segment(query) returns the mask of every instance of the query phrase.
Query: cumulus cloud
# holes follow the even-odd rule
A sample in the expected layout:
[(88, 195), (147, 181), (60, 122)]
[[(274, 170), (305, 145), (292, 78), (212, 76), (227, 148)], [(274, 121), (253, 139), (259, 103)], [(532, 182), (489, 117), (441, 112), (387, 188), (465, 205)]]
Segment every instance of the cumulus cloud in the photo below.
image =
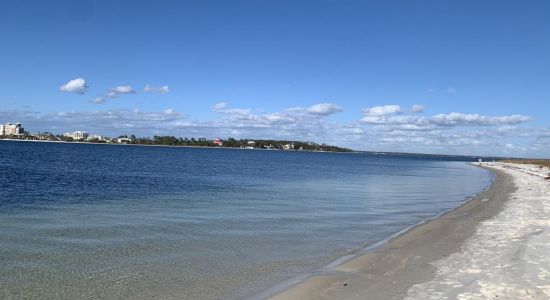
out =
[(419, 113), (424, 111), (424, 107), (423, 105), (415, 104), (411, 107), (411, 111), (414, 113)]
[(497, 125), (510, 125), (517, 124), (529, 121), (533, 118), (526, 116), (520, 115), (498, 116), (488, 116), (477, 114), (466, 114), (453, 112), (448, 114), (439, 114), (432, 117), (427, 120), (435, 124), (445, 126), (468, 125), (490, 126)]
[(168, 115), (172, 115), (177, 116), (181, 114), (179, 113), (174, 109), (172, 108), (167, 108), (169, 109), (164, 110), (164, 114)]
[(148, 84), (143, 88), (143, 92), (156, 93), (168, 93), (170, 90), (168, 86), (167, 85), (159, 87), (155, 87)]
[(550, 128), (543, 128), (545, 129), (541, 129), (539, 135), (541, 137), (550, 137)]
[[(489, 149), (498, 152), (498, 147), (505, 147), (500, 141), (504, 140), (509, 136), (518, 136), (517, 130), (512, 131), (512, 127), (532, 119), (527, 116), (518, 115), (500, 116), (492, 116), (476, 114), (453, 113), (422, 116), (404, 113), (413, 112), (412, 108), (405, 111), (400, 105), (389, 105), (377, 106), (364, 109), (362, 122), (331, 122), (322, 115), (309, 113), (309, 107), (292, 107), (281, 111), (268, 113), (254, 113), (251, 109), (231, 108), (223, 101), (213, 106), (213, 111), (222, 115), (223, 118), (200, 124), (206, 128), (214, 125), (218, 136), (235, 135), (242, 137), (265, 137), (299, 139), (310, 139), (314, 137), (323, 141), (359, 149), (370, 147), (370, 150), (435, 152), (444, 153), (455, 151), (469, 151), (473, 154), (474, 149)], [(477, 128), (489, 128), (481, 130)]]
[(97, 128), (101, 129), (106, 128), (127, 128), (125, 127), (144, 129), (150, 126), (153, 128), (161, 128), (174, 121), (180, 118), (180, 114), (172, 109), (167, 109), (161, 112), (144, 112), (137, 109), (130, 110), (124, 109), (119, 110), (93, 111), (90, 112), (84, 111), (61, 112), (49, 114), (44, 116), (60, 123), (74, 123), (91, 128)]
[(317, 122), (324, 117), (343, 110), (339, 106), (328, 103), (324, 103), (313, 105), (309, 107), (291, 107), (278, 112), (268, 113), (256, 113), (247, 108), (229, 108), (227, 103), (222, 102), (214, 105), (212, 109), (216, 113), (221, 114), (236, 122), (242, 122), (243, 126), (251, 125), (255, 127), (268, 127), (272, 125), (299, 126), (298, 123), (304, 124), (308, 123), (313, 124)]
[(233, 118), (241, 120), (244, 120), (254, 118), (250, 109), (232, 108), (227, 108), (227, 103), (223, 102), (222, 103), (218, 103), (213, 106), (213, 111), (220, 114), (230, 115)]
[(77, 78), (71, 80), (64, 84), (59, 87), (59, 91), (64, 92), (70, 92), (80, 94), (84, 94), (86, 91), (88, 87), (84, 78)]
[(403, 111), (400, 105), (384, 105), (383, 106), (379, 106), (369, 107), (363, 109), (363, 114), (366, 116), (381, 116), (401, 113)]
[(127, 85), (122, 85), (124, 86), (117, 86), (109, 90), (106, 94), (107, 97), (111, 98), (115, 98), (119, 96), (121, 94), (131, 94), (135, 93), (135, 91), (131, 86)]
[(218, 103), (213, 106), (213, 110), (214, 112), (218, 112), (224, 109), (227, 105), (227, 103), (225, 102), (220, 102), (222, 103)]
[[(292, 107), (278, 111), (265, 112), (244, 108), (234, 108), (224, 102), (213, 105), (212, 109), (217, 115), (211, 120), (194, 120), (172, 108), (157, 111), (125, 110), (82, 111), (64, 112), (46, 114), (29, 111), (0, 111), (0, 119), (22, 121), (31, 132), (50, 131), (56, 133), (72, 130), (83, 130), (108, 136), (115, 136), (121, 134), (132, 134), (147, 136), (167, 134), (179, 136), (213, 138), (217, 137), (254, 138), (265, 138), (312, 141), (349, 147), (360, 150), (489, 155), (519, 153), (528, 146), (539, 153), (545, 152), (550, 155), (550, 129), (535, 129), (521, 124), (531, 119), (527, 116), (517, 115), (496, 116), (476, 114), (454, 113), (439, 114), (428, 116), (413, 114), (411, 108), (404, 109), (390, 105), (373, 107), (364, 110), (364, 119), (346, 122), (331, 120), (322, 114), (310, 113), (310, 107)], [(514, 144), (516, 149), (508, 149), (505, 144)]]
[(105, 98), (101, 97), (97, 97), (92, 99), (91, 98), (90, 103), (97, 104), (102, 104), (106, 101)]
[(453, 112), (446, 114), (439, 114), (429, 117), (410, 115), (395, 115), (402, 112), (401, 107), (394, 105), (387, 105), (364, 109), (361, 121), (365, 124), (392, 126), (397, 126), (402, 129), (419, 130), (433, 129), (439, 127), (475, 126), (485, 126), (508, 125), (512, 125), (530, 121), (532, 117), (520, 115), (496, 116), (491, 116), (476, 114), (468, 114)]
[(311, 106), (306, 109), (306, 112), (312, 114), (326, 116), (339, 112), (344, 111), (341, 107), (334, 104), (328, 103), (319, 103), (321, 104), (316, 104)]

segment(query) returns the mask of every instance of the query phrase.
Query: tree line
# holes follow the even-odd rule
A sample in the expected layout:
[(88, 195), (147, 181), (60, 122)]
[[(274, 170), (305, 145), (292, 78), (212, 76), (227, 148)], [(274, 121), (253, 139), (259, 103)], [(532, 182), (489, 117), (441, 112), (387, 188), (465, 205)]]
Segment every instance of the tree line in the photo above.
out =
[[(22, 135), (8, 137), (10, 138), (30, 140), (45, 140), (71, 142), (106, 143), (117, 142), (118, 139), (124, 139), (123, 143), (127, 144), (146, 145), (186, 146), (209, 147), (220, 147), (213, 140), (209, 140), (203, 137), (199, 138), (195, 138), (179, 137), (163, 135), (156, 135), (152, 137), (138, 137), (134, 135), (121, 135), (114, 139), (97, 139), (93, 138), (84, 140), (75, 141), (70, 137), (62, 135), (57, 135), (50, 132), (42, 132), (35, 135), (26, 132)], [(351, 149), (324, 144), (320, 144), (312, 142), (307, 142), (287, 140), (263, 139), (255, 140), (245, 139), (227, 138), (221, 142), (223, 147), (238, 148), (256, 148), (265, 149), (319, 151), (336, 152), (351, 152)]]

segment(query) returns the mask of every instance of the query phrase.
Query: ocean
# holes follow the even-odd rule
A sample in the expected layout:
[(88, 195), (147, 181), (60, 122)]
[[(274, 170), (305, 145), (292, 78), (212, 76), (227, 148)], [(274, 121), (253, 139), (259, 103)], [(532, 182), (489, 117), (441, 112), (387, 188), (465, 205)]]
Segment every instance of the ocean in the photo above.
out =
[(314, 272), (343, 256), (355, 253), (385, 239), (402, 230), (455, 207), (489, 186), (493, 177), (488, 171), (446, 157), (357, 153), (319, 153), (315, 152), (77, 144), (0, 141), (0, 299), (70, 299), (83, 298), (106, 299), (118, 298), (141, 299), (238, 299), (294, 277)]

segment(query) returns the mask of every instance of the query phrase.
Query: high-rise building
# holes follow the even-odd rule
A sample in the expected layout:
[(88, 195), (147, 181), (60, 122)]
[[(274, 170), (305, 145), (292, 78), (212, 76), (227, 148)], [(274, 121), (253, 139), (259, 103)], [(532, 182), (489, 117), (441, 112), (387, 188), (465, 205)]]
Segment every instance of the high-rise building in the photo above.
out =
[(7, 124), (0, 125), (0, 135), (3, 136), (13, 136), (22, 135), (24, 131), (20, 123), (13, 123), (15, 124), (9, 123), (5, 123)]

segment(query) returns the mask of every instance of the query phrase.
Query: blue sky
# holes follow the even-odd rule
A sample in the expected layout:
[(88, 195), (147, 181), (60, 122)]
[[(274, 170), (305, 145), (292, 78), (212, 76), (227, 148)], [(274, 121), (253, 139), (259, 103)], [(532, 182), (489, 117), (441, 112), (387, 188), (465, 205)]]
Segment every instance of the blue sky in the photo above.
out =
[(168, 134), (180, 136), (282, 138), (330, 143), (362, 150), (533, 156), (550, 156), (550, 3), (546, 1), (261, 1), (3, 1), (0, 5), (0, 122), (22, 122), (30, 132), (51, 131), (58, 132), (82, 130), (105, 135), (132, 134), (141, 135)]

